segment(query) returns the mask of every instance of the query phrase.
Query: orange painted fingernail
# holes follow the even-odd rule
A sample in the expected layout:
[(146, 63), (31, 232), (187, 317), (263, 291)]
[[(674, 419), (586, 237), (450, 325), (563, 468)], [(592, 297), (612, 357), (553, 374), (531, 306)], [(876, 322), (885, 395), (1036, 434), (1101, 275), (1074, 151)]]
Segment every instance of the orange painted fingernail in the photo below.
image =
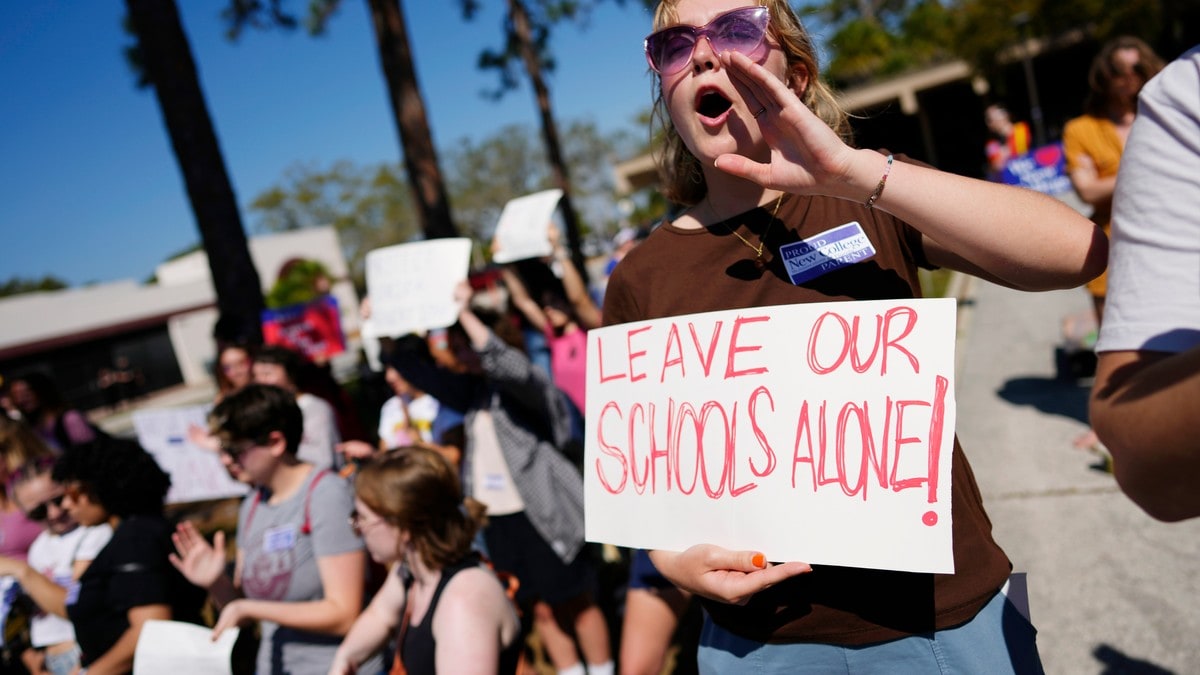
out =
[(764, 568), (766, 564), (765, 557), (762, 553), (756, 553), (752, 559), (752, 564), (756, 567), (760, 568)]

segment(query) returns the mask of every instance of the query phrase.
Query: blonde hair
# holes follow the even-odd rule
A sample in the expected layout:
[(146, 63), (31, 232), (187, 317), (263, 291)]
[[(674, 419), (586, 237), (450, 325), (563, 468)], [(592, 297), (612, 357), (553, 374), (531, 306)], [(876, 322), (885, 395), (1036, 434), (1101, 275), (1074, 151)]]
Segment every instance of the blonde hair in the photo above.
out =
[[(794, 75), (801, 71), (808, 79), (804, 90), (798, 93), (800, 100), (845, 141), (850, 142), (852, 135), (846, 111), (839, 104), (832, 90), (821, 80), (817, 54), (810, 36), (785, 0), (760, 0), (759, 5), (767, 7), (770, 17), (768, 36), (776, 42), (786, 58), (788, 72)], [(661, 77), (655, 74), (655, 94), (652, 123), (662, 126), (661, 146), (654, 155), (659, 166), (663, 194), (669, 201), (688, 206), (696, 204), (705, 196), (707, 189), (699, 161), (690, 151), (671, 122), (667, 105), (662, 93)], [(653, 25), (655, 31), (677, 22), (678, 18), (677, 6), (681, 0), (662, 0), (655, 11)]]
[(6, 415), (0, 414), (0, 472), (0, 482), (8, 481), (10, 475), (27, 465), (42, 458), (53, 458), (56, 453), (27, 424), (10, 419)]

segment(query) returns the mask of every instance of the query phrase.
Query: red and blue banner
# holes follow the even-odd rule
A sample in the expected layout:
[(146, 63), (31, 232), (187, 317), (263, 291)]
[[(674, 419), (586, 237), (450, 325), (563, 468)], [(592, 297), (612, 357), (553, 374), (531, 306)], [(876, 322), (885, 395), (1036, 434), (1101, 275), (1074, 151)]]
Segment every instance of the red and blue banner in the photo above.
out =
[(284, 346), (303, 353), (310, 361), (322, 362), (346, 350), (345, 339), (340, 322), (340, 316), (336, 299), (329, 294), (307, 303), (280, 308), (263, 310), (262, 319), (264, 344)]

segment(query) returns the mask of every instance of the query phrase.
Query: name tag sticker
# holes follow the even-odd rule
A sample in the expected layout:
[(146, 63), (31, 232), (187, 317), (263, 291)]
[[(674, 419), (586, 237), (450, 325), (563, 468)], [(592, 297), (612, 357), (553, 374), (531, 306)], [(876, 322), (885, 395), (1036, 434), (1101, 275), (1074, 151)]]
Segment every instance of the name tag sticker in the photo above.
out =
[(484, 490), (497, 491), (504, 489), (505, 485), (505, 477), (499, 473), (488, 473), (484, 475), (485, 481)]
[(825, 274), (876, 256), (876, 251), (862, 227), (856, 220), (800, 241), (782, 246), (779, 251), (792, 284), (799, 285)]
[(266, 552), (274, 552), (292, 549), (296, 544), (296, 530), (295, 526), (289, 525), (285, 525), (269, 529), (264, 533), (263, 544), (263, 550)]

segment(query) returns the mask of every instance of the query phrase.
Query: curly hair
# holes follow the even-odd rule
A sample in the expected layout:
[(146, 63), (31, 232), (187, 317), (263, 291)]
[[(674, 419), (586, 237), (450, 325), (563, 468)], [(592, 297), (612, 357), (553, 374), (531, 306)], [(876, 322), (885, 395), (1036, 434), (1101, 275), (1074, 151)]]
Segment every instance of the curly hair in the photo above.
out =
[[(818, 57), (811, 37), (785, 0), (760, 0), (759, 5), (767, 7), (770, 17), (768, 36), (776, 42), (785, 56), (789, 74), (807, 76), (806, 89), (797, 92), (799, 99), (848, 143), (852, 137), (848, 115), (838, 102), (831, 88), (821, 81)], [(708, 191), (699, 161), (690, 151), (671, 122), (670, 114), (663, 93), (661, 77), (656, 73), (654, 77), (654, 95), (652, 124), (662, 127), (661, 148), (654, 153), (662, 179), (662, 192), (667, 199), (678, 204), (689, 206), (699, 203)], [(656, 31), (677, 22), (679, 0), (662, 0), (654, 12), (653, 26)]]
[(293, 394), (277, 386), (252, 383), (226, 397), (212, 409), (208, 417), (210, 431), (227, 445), (246, 440), (266, 445), (272, 431), (279, 431), (285, 438), (287, 452), (295, 455), (299, 448), (303, 433), (303, 415)]
[(53, 479), (60, 483), (79, 483), (90, 498), (104, 508), (109, 514), (124, 518), (135, 515), (162, 515), (164, 501), (171, 484), (170, 476), (158, 466), (154, 458), (135, 441), (116, 437), (102, 436), (88, 443), (68, 448), (55, 464), (52, 474)]
[(460, 559), (469, 552), (474, 535), (483, 524), (485, 505), (472, 499), (464, 500), (456, 471), (444, 457), (436, 451), (409, 445), (375, 457), (358, 471), (355, 481), (355, 490), (358, 498), (390, 524), (409, 532), (422, 562), (431, 568), (440, 569)]

